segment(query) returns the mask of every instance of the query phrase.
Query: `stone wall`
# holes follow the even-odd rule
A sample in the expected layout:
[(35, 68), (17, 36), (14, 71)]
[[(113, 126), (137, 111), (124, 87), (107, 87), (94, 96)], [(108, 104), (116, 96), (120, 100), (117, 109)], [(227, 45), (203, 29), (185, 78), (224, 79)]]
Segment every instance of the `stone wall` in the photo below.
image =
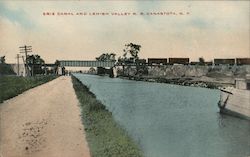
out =
[(240, 66), (205, 66), (187, 65), (168, 65), (164, 66), (153, 66), (148, 68), (148, 70), (149, 76), (158, 77), (199, 77), (203, 76), (216, 77), (243, 77), (247, 74), (250, 74), (250, 65)]

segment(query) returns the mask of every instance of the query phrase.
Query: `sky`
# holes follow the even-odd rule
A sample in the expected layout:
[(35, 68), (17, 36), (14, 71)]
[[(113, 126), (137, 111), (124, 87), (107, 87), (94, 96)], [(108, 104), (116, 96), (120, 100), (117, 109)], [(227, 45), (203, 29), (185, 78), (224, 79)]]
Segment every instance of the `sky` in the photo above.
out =
[[(52, 63), (56, 60), (92, 60), (103, 53), (116, 53), (118, 57), (122, 55), (125, 44), (132, 43), (141, 45), (141, 49), (139, 55), (140, 58), (158, 58), (181, 57), (188, 57), (193, 61), (198, 61), (198, 57), (203, 57), (207, 62), (214, 58), (225, 58), (250, 57), (250, 1), (129, 1), (131, 0), (119, 1), (59, 1), (7, 1), (0, 1), (0, 56), (6, 55), (6, 61), (10, 63), (16, 63), (15, 57), (19, 52), (19, 47), (25, 45), (32, 46), (33, 54), (39, 54), (47, 63)], [(131, 13), (125, 16), (112, 15), (111, 13), (126, 13)], [(159, 13), (160, 11), (166, 15), (147, 15), (147, 13)], [(109, 15), (89, 15), (93, 13), (109, 13)], [(74, 15), (58, 15), (58, 13), (69, 13)], [(78, 13), (86, 13), (87, 15), (75, 15)], [(56, 14), (54, 15), (44, 15), (44, 13)], [(184, 15), (179, 15), (181, 11)], [(144, 12), (144, 16), (139, 14)], [(135, 13), (138, 15), (131, 15)]]

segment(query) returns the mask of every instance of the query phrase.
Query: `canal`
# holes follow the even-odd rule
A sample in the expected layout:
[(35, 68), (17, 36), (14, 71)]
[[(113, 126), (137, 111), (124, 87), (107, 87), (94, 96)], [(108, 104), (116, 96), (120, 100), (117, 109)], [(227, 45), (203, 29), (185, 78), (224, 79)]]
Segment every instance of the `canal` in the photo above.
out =
[(87, 86), (108, 109), (113, 115), (115, 119), (139, 145), (143, 151), (146, 157), (245, 157), (250, 156), (250, 122), (248, 121), (233, 117), (219, 114), (219, 110), (217, 106), (219, 99), (219, 91), (209, 89), (193, 87), (188, 87), (158, 83), (142, 82), (133, 81), (116, 78), (111, 78), (92, 75), (74, 74), (81, 82)]

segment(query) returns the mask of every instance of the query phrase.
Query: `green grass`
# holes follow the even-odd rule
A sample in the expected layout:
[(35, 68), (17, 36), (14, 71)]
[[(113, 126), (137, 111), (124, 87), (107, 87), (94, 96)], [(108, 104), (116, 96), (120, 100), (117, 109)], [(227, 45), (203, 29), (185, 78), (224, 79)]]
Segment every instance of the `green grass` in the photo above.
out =
[(72, 76), (73, 86), (81, 106), (81, 111), (82, 121), (84, 125), (87, 139), (91, 154), (92, 157), (143, 157), (141, 150), (139, 148), (123, 129), (116, 123), (112, 116), (112, 113), (107, 110), (104, 105), (99, 102), (96, 98), (94, 94), (90, 92), (88, 88), (81, 83), (77, 78), (73, 77)]
[(9, 99), (16, 96), (21, 93), (29, 89), (37, 86), (47, 82), (57, 77), (58, 76), (45, 76), (27, 77), (8, 76), (0, 76), (0, 103), (1, 103), (5, 100)]

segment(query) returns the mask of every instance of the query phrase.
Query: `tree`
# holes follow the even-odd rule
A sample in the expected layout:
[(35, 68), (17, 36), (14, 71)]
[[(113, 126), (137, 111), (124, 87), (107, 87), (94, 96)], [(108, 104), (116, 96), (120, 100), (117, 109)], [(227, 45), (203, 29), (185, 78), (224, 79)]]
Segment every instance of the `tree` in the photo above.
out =
[(99, 61), (116, 61), (115, 56), (117, 55), (113, 53), (104, 53), (98, 57), (96, 57), (96, 60)]
[(5, 63), (5, 56), (1, 56), (3, 57), (0, 57), (0, 63)]
[(26, 60), (27, 65), (31, 68), (32, 72), (33, 75), (38, 74), (42, 74), (44, 73), (44, 69), (42, 69), (42, 65), (46, 62), (38, 55), (29, 55)]
[(205, 63), (205, 59), (202, 57), (199, 58), (199, 63), (200, 65), (204, 65)]
[(140, 50), (141, 46), (142, 45), (132, 44), (134, 43), (130, 43), (125, 45), (125, 49), (122, 51), (124, 51), (124, 55), (122, 56), (125, 56), (129, 53), (135, 60), (138, 59), (139, 59), (138, 54)]
[(134, 44), (132, 43), (128, 43), (130, 44), (125, 44), (125, 49), (123, 49), (124, 54), (123, 55), (123, 56), (118, 58), (118, 61), (121, 62), (133, 62), (133, 63), (137, 60), (139, 59), (138, 54), (140, 51), (141, 45)]
[(59, 66), (60, 65), (60, 61), (58, 60), (56, 60), (54, 64), (57, 66)]
[(38, 55), (29, 55), (26, 60), (27, 64), (39, 64), (40, 65), (45, 63), (43, 59)]
[(5, 56), (1, 56), (0, 59), (0, 76), (3, 75), (14, 75), (15, 73), (13, 70), (13, 69), (10, 64), (6, 64), (5, 61)]

